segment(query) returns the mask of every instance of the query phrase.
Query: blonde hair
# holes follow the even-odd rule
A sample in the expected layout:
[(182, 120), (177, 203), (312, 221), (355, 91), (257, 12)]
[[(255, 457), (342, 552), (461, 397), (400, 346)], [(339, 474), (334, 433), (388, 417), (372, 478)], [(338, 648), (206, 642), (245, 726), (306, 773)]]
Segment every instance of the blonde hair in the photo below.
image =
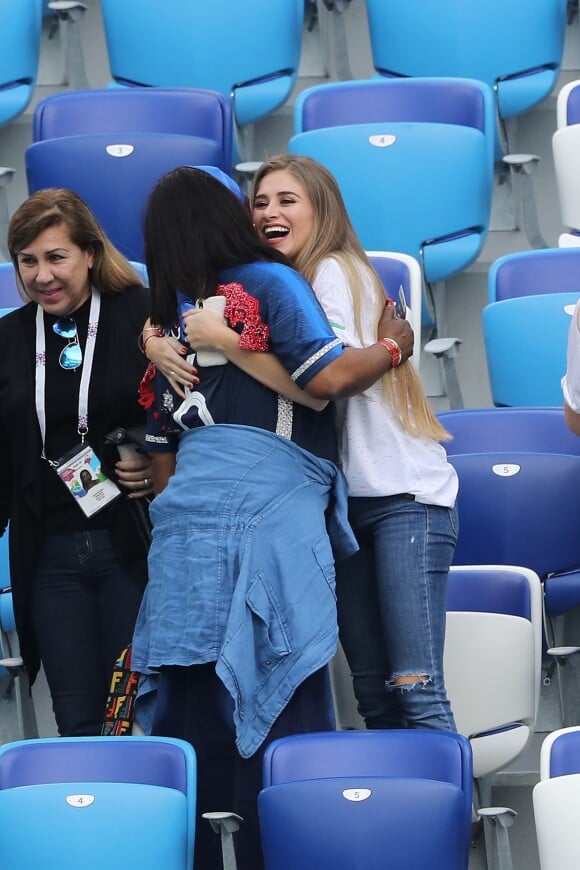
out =
[[(332, 258), (339, 263), (346, 275), (352, 294), (357, 332), (361, 335), (361, 315), (366, 283), (372, 287), (374, 299), (374, 320), (378, 324), (385, 302), (384, 288), (359, 241), (350, 221), (336, 180), (326, 168), (311, 158), (286, 154), (271, 157), (261, 165), (254, 178), (251, 199), (252, 209), (262, 180), (272, 172), (288, 171), (297, 179), (307, 193), (314, 212), (315, 231), (293, 259), (293, 265), (312, 284), (321, 260)], [(383, 378), (383, 393), (403, 428), (413, 436), (423, 436), (437, 441), (449, 440), (451, 436), (441, 425), (431, 409), (417, 373), (409, 361), (390, 369)]]
[(90, 271), (90, 281), (102, 294), (113, 294), (141, 284), (127, 259), (111, 243), (90, 209), (78, 194), (68, 189), (51, 188), (42, 190), (32, 195), (16, 210), (9, 223), (7, 239), (10, 254), (21, 291), (24, 291), (19, 271), (18, 254), (29, 245), (44, 231), (55, 226), (62, 226), (66, 228), (72, 242), (84, 251), (90, 251), (93, 255), (93, 265)]

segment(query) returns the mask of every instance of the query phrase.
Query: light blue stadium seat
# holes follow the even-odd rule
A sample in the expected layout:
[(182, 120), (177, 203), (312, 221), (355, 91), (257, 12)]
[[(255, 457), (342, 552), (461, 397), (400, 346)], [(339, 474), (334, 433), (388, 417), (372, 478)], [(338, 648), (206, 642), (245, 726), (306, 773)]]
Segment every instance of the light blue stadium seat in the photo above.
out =
[(301, 52), (304, 11), (304, 0), (277, 0), (273, 3), (265, 3), (261, 0), (219, 0), (209, 3), (175, 0), (168, 6), (132, 0), (101, 0), (102, 11), (110, 66), (114, 82), (126, 85), (208, 88), (233, 97), (236, 122), (241, 125), (252, 123), (269, 114), (287, 100), (294, 86)]
[(426, 282), (440, 282), (469, 265), (479, 255), (487, 234), (493, 182), (493, 98), (488, 86), (465, 80), (408, 79), (347, 82), (318, 86), (304, 91), (297, 99), (295, 110), (295, 134), (289, 142), (289, 152), (310, 156), (327, 166), (336, 177), (357, 234), (366, 250), (397, 250), (414, 256), (421, 264)]
[(159, 178), (167, 172), (181, 165), (220, 165), (222, 154), (220, 146), (214, 141), (197, 137), (159, 133), (123, 133), (119, 134), (98, 134), (50, 139), (34, 143), (27, 148), (25, 158), (29, 192), (33, 193), (45, 187), (62, 187), (74, 189), (90, 206), (112, 242), (131, 260), (142, 262), (144, 258), (142, 224), (148, 196)]
[[(454, 76), (478, 79), (488, 84), (495, 92), (498, 114), (500, 121), (522, 114), (547, 97), (557, 82), (562, 60), (566, 24), (567, 0), (509, 0), (488, 0), (482, 3), (466, 3), (460, 0), (366, 0), (374, 68), (383, 76)], [(505, 138), (500, 134), (498, 142)]]
[[(192, 870), (195, 827), (196, 762), (194, 751), (190, 744), (169, 737), (127, 737), (91, 737), (44, 739), (10, 743), (0, 747), (0, 865), (13, 870), (36, 870), (40, 867), (68, 869), (101, 870), (110, 862), (112, 854), (130, 855), (129, 864), (145, 870)], [(34, 836), (23, 829), (23, 818), (34, 820)]]
[(0, 263), (0, 306), (4, 309), (10, 309), (21, 306), (25, 302), (19, 293), (17, 287), (14, 275), (14, 268), (11, 262)]
[(495, 405), (512, 406), (563, 406), (563, 397), (560, 382), (566, 370), (566, 350), (571, 317), (580, 293), (576, 291), (516, 297), (488, 304), (483, 310), (482, 317), (484, 342), (492, 397)]
[(44, 98), (36, 106), (33, 118), (33, 141), (69, 136), (105, 133), (112, 134), (135, 133), (165, 133), (192, 136), (215, 142), (222, 153), (216, 165), (227, 171), (232, 167), (232, 99), (218, 92), (189, 88), (131, 88), (113, 89), (107, 88), (79, 91), (70, 91)]
[[(359, 866), (374, 870), (385, 867), (385, 853), (399, 870), (410, 870), (426, 866), (448, 870), (468, 870), (472, 797), (470, 748), (467, 739), (449, 732), (387, 731), (350, 731), (297, 735), (273, 742), (266, 752), (264, 760), (264, 788), (259, 797), (259, 811), (266, 870), (311, 870), (329, 867), (338, 870)], [(414, 836), (418, 825), (421, 831), (421, 837)]]
[[(32, 97), (35, 89), (40, 54), (42, 11), (42, 0), (0, 0), (0, 127), (9, 123), (24, 112)], [(5, 239), (9, 218), (9, 212), (5, 186), (13, 179), (14, 169), (8, 166), (0, 165), (0, 259), (8, 259)]]
[(520, 296), (524, 296), (568, 292), (576, 293), (580, 298), (580, 250), (557, 248), (552, 249), (520, 251), (503, 256), (492, 263), (488, 275), (488, 302), (491, 303)]

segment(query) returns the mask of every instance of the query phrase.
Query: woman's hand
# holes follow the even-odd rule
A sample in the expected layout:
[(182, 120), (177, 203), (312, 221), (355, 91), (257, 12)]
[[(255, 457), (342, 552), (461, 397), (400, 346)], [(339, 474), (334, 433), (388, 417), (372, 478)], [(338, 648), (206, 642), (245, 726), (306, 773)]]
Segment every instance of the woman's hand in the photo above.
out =
[(385, 307), (377, 328), (377, 339), (388, 338), (394, 341), (399, 345), (401, 352), (401, 362), (405, 361), (413, 354), (414, 344), (414, 333), (409, 321), (396, 317), (395, 305), (388, 301)]
[(119, 460), (115, 466), (118, 482), (127, 492), (127, 498), (132, 499), (141, 498), (145, 496), (154, 494), (153, 477), (153, 468), (152, 463), (149, 457), (145, 455), (141, 455), (134, 459)]
[[(205, 349), (210, 348), (224, 351), (224, 344), (232, 330), (224, 323), (222, 318), (210, 311), (203, 309), (192, 309), (184, 314), (184, 320), (188, 344), (195, 349)], [(236, 341), (240, 338), (236, 335)]]
[(146, 356), (168, 380), (175, 391), (183, 400), (186, 396), (182, 387), (186, 386), (191, 389), (199, 382), (196, 368), (187, 362), (185, 357), (189, 351), (177, 339), (170, 336), (158, 336), (152, 335), (147, 338), (145, 348)]

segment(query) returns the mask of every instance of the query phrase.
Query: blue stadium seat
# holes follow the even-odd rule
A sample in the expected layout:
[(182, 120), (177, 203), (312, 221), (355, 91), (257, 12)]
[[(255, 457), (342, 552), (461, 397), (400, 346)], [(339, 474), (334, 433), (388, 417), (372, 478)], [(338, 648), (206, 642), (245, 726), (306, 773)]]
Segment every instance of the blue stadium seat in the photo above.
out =
[(557, 82), (562, 60), (566, 24), (567, 0), (511, 0), (507, 4), (502, 0), (466, 4), (463, 0), (366, 0), (374, 68), (383, 76), (454, 76), (475, 78), (487, 84), (494, 90), (499, 118), (503, 120), (522, 114), (547, 97)]
[(215, 142), (223, 153), (216, 165), (227, 171), (232, 167), (232, 103), (230, 97), (217, 92), (190, 88), (146, 88), (108, 89), (65, 92), (45, 98), (36, 105), (33, 117), (33, 141), (70, 136), (103, 133), (113, 134), (136, 133), (165, 133), (192, 136)]
[(487, 234), (493, 182), (493, 99), (489, 87), (475, 81), (439, 79), (376, 80), (320, 85), (303, 92), (297, 99), (295, 110), (295, 134), (289, 142), (289, 152), (307, 155), (326, 165), (336, 177), (357, 234), (366, 250), (397, 250), (414, 256), (421, 264), (426, 282), (440, 282), (469, 265), (479, 255)]
[(422, 283), (420, 267), (416, 259), (408, 255), (389, 251), (366, 251), (368, 256), (384, 287), (386, 296), (397, 302), (399, 288), (403, 287), (407, 308), (407, 317), (413, 328), (415, 336), (414, 352), (411, 360), (416, 368), (420, 367), (421, 343), (420, 339), (421, 333)]
[[(193, 747), (184, 741), (160, 737), (115, 737), (41, 739), (4, 744), (0, 749), (0, 865), (13, 870), (32, 870), (37, 867), (94, 870), (100, 870), (109, 863), (112, 854), (130, 854), (130, 865), (146, 870), (192, 870), (195, 827), (196, 762)], [(27, 834), (22, 820), (34, 818), (34, 835)]]
[(483, 310), (482, 317), (484, 342), (492, 397), (495, 405), (512, 406), (563, 406), (563, 397), (560, 382), (566, 370), (566, 350), (571, 317), (580, 293), (556, 293), (517, 297), (488, 304)]
[(488, 302), (491, 303), (520, 296), (524, 296), (568, 292), (575, 292), (580, 298), (580, 251), (573, 249), (552, 248), (551, 249), (520, 251), (503, 256), (492, 263), (488, 275)]
[(98, 134), (51, 139), (34, 143), (27, 148), (25, 156), (29, 192), (33, 193), (45, 187), (63, 187), (73, 189), (88, 203), (114, 245), (131, 260), (142, 262), (144, 258), (142, 231), (142, 222), (148, 197), (159, 178), (167, 172), (181, 165), (220, 165), (222, 154), (220, 146), (213, 140), (160, 133), (124, 133), (120, 134)]
[(454, 438), (444, 443), (448, 455), (475, 453), (492, 453), (504, 450), (540, 453), (558, 453), (580, 455), (580, 438), (573, 434), (566, 424), (562, 407), (496, 407), (490, 408), (476, 408), (449, 411), (438, 414), (439, 421)]
[[(266, 752), (264, 760), (264, 788), (259, 797), (259, 811), (266, 870), (313, 870), (328, 866), (338, 870), (359, 866), (374, 870), (385, 867), (385, 851), (399, 870), (410, 870), (426, 866), (448, 870), (468, 870), (472, 796), (471, 771), (471, 752), (466, 738), (447, 732), (389, 731), (355, 731), (296, 735), (273, 742)], [(414, 836), (418, 826), (421, 831), (421, 837)]]
[(301, 52), (304, 11), (304, 0), (277, 0), (273, 3), (265, 3), (261, 0), (219, 0), (209, 3), (174, 0), (168, 8), (135, 0), (102, 0), (101, 4), (110, 66), (113, 78), (118, 84), (170, 87), (208, 88), (233, 97), (236, 122), (241, 125), (252, 123), (269, 114), (286, 101), (294, 86)]

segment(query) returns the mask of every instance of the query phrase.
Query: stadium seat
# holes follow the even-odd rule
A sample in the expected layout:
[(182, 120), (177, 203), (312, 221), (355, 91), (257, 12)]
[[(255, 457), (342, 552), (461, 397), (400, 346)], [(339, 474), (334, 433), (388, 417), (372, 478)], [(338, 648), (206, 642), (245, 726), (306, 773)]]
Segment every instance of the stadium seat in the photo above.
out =
[[(9, 676), (13, 681), (13, 689), (16, 708), (17, 725), (19, 736), (23, 739), (38, 738), (38, 729), (33, 701), (30, 692), (28, 677), (20, 655), (14, 615), (11, 586), (8, 551), (8, 531), (0, 539), (0, 674)], [(5, 313), (5, 309), (0, 309), (0, 317)]]
[[(216, 90), (233, 99), (235, 121), (239, 125), (248, 125), (270, 114), (287, 100), (295, 84), (301, 51), (305, 0), (278, 0), (274, 3), (265, 3), (261, 0), (219, 0), (209, 3), (174, 0), (168, 8), (135, 0), (102, 0), (101, 4), (110, 66), (114, 82), (124, 86), (190, 87)], [(245, 160), (253, 159), (251, 153), (245, 155)]]
[(25, 156), (29, 193), (48, 187), (62, 187), (74, 189), (89, 205), (112, 242), (131, 260), (142, 262), (144, 258), (142, 231), (142, 222), (148, 197), (159, 178), (167, 172), (181, 165), (220, 165), (221, 149), (215, 141), (188, 136), (159, 133), (125, 133), (121, 134), (98, 134), (51, 139), (34, 143), (27, 148)]
[[(0, 865), (11, 870), (36, 870), (40, 867), (64, 870), (101, 870), (110, 863), (111, 855), (126, 855), (130, 866), (138, 866), (143, 870), (192, 870), (195, 827), (196, 762), (193, 747), (184, 741), (160, 737), (115, 737), (41, 739), (9, 743), (0, 747)], [(26, 832), (27, 819), (34, 819), (34, 833)]]
[(411, 360), (418, 371), (420, 365), (421, 345), (421, 313), (422, 287), (420, 267), (416, 259), (406, 254), (388, 251), (366, 251), (368, 256), (384, 287), (386, 296), (397, 302), (399, 287), (403, 288), (407, 306), (407, 317), (413, 328), (415, 336), (414, 352)]
[(503, 450), (542, 453), (580, 454), (580, 438), (573, 434), (566, 424), (562, 407), (505, 407), (501, 408), (472, 408), (438, 413), (438, 420), (453, 437), (451, 441), (446, 441), (444, 445), (448, 455), (475, 453), (495, 453)]
[[(469, 77), (486, 83), (494, 92), (500, 122), (526, 112), (548, 96), (557, 82), (563, 55), (567, 7), (566, 0), (513, 0), (508, 5), (502, 0), (465, 4), (464, 0), (438, 0), (437, 4), (429, 0), (366, 0), (373, 61), (377, 73), (386, 76), (446, 76)], [(504, 130), (498, 130), (498, 143), (502, 142), (504, 151), (509, 150)]]
[(580, 173), (578, 169), (577, 156), (580, 145), (580, 81), (575, 80), (562, 87), (558, 94), (557, 103), (557, 129), (552, 138), (553, 154), (560, 211), (563, 224), (568, 230), (561, 234), (558, 241), (559, 246), (565, 248), (580, 246), (580, 209), (578, 203), (578, 196), (580, 192)]
[(576, 291), (516, 297), (488, 304), (483, 310), (482, 317), (484, 343), (493, 403), (498, 406), (563, 406), (561, 380), (566, 370), (566, 351), (571, 317), (580, 292)]
[(488, 302), (491, 303), (521, 296), (525, 296), (567, 292), (576, 292), (580, 298), (580, 252), (573, 249), (551, 248), (553, 249), (520, 251), (503, 256), (493, 262), (488, 273)]
[(0, 263), (0, 307), (9, 309), (20, 307), (24, 302), (23, 297), (19, 294), (15, 280), (14, 273), (14, 268), (11, 262)]
[(414, 870), (419, 867), (468, 870), (472, 798), (471, 755), (468, 742), (459, 735), (447, 732), (391, 731), (345, 732), (300, 734), (273, 742), (266, 752), (264, 760), (264, 788), (258, 802), (266, 870), (319, 870), (326, 867), (341, 870), (358, 866), (376, 870), (385, 866), (385, 853), (398, 870)]
[(545, 738), (542, 744), (540, 756), (540, 782), (533, 788), (533, 804), (538, 850), (541, 870), (575, 870), (580, 864), (580, 841), (578, 837), (578, 818), (577, 809), (580, 798), (580, 726), (555, 730)]
[(81, 91), (70, 91), (43, 98), (36, 106), (33, 117), (33, 141), (71, 136), (104, 133), (117, 135), (127, 133), (166, 133), (198, 137), (215, 142), (222, 153), (216, 165), (228, 172), (232, 166), (232, 107), (230, 98), (217, 92), (190, 88), (138, 88), (116, 89), (106, 88)]
[[(42, 0), (20, 0), (16, 3), (11, 0), (0, 0), (0, 13), (2, 24), (0, 28), (0, 127), (7, 124), (23, 113), (31, 100), (36, 86), (41, 42)], [(13, 179), (14, 168), (0, 165), (0, 258), (8, 259), (5, 243), (6, 232), (9, 220), (9, 211), (5, 186)]]
[[(485, 85), (471, 80), (425, 79), (378, 79), (320, 85), (303, 91), (295, 101), (294, 134), (287, 147), (291, 153), (308, 155), (325, 165), (337, 179), (357, 235), (367, 250), (397, 250), (417, 258), (429, 286), (445, 280), (469, 265), (479, 255), (487, 235), (493, 184), (493, 155), (494, 119), (492, 91)], [(445, 335), (443, 306), (429, 296), (425, 297), (421, 319), (425, 326), (435, 320)]]

